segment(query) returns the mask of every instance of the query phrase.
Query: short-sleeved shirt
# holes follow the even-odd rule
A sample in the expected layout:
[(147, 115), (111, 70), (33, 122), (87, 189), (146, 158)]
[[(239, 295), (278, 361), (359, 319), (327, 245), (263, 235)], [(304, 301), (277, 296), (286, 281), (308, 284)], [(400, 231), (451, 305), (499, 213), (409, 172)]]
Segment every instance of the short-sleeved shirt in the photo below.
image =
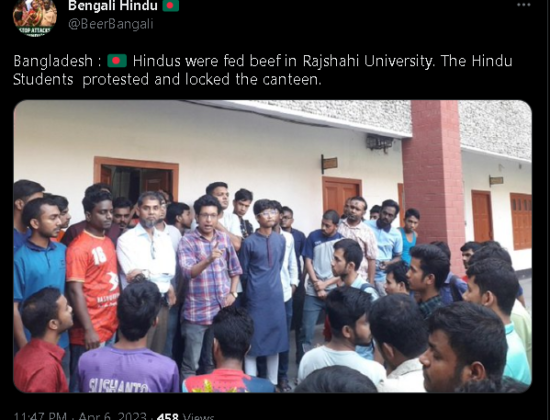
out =
[(249, 392), (256, 393), (260, 392), (271, 393), (275, 392), (275, 386), (268, 380), (248, 375), (239, 370), (227, 369), (215, 369), (212, 373), (208, 374), (191, 377), (185, 380), (182, 385), (182, 392), (192, 392), (195, 390), (211, 390), (211, 392)]
[[(178, 247), (178, 262), (186, 288), (186, 293), (181, 315), (182, 320), (202, 325), (210, 325), (214, 317), (223, 306), (224, 301), (230, 291), (231, 283), (231, 277), (242, 275), (242, 269), (228, 234), (215, 230), (213, 240), (209, 241), (196, 230), (183, 236)], [(224, 249), (222, 257), (215, 260), (210, 264), (197, 276), (193, 278), (191, 274), (192, 267), (202, 261), (208, 259), (212, 252), (212, 246), (218, 243), (218, 249)]]
[[(117, 301), (120, 293), (118, 276), (116, 251), (112, 242), (108, 237), (97, 237), (84, 230), (79, 236), (72, 241), (67, 251), (67, 282), (81, 282), (88, 312), (93, 326), (101, 342), (106, 342), (112, 338), (118, 326), (118, 320), (116, 312)], [(75, 316), (74, 325), (70, 332), (70, 343), (76, 345), (84, 345), (84, 328)]]
[(15, 227), (14, 229), (14, 235), (13, 239), (14, 243), (14, 253), (29, 239), (32, 233), (31, 229), (27, 229), (24, 233), (19, 232)]
[[(377, 220), (369, 220), (364, 222), (373, 232), (376, 238), (378, 250), (377, 257), (377, 262), (389, 261), (403, 252), (403, 240), (400, 232), (395, 228), (391, 226), (391, 225), (385, 228), (380, 228), (377, 223)], [(379, 268), (379, 264), (377, 264), (375, 279), (378, 282), (384, 282), (386, 277), (384, 270)]]
[[(77, 223), (70, 226), (65, 232), (65, 233), (61, 239), (61, 242), (68, 247), (73, 240), (83, 232), (86, 226), (86, 221), (82, 221)], [(122, 230), (117, 223), (112, 223), (111, 227), (104, 234), (112, 240), (115, 247), (118, 239), (122, 232)]]
[(179, 393), (179, 376), (178, 369), (174, 361), (167, 357), (154, 352), (146, 348), (128, 350), (120, 349), (110, 346), (107, 346), (83, 353), (78, 364), (78, 373), (80, 381), (81, 392), (90, 393)]
[[(467, 283), (451, 272), (450, 271), (444, 283), (439, 291), (443, 303), (446, 307), (455, 301), (453, 294), (455, 292), (458, 301), (462, 300), (461, 297), (467, 289)], [(452, 288), (455, 288), (453, 293)]]
[(342, 220), (338, 227), (338, 232), (345, 238), (353, 239), (358, 242), (363, 252), (363, 260), (358, 271), (361, 276), (368, 279), (368, 260), (377, 260), (377, 245), (376, 238), (372, 230), (362, 222), (355, 226), (350, 226), (346, 220)]
[[(323, 235), (321, 229), (311, 232), (306, 241), (303, 254), (304, 259), (308, 258), (312, 260), (313, 268), (318, 279), (322, 281), (325, 281), (333, 277), (331, 262), (332, 262), (334, 250), (334, 244), (343, 238), (341, 234), (337, 232), (332, 236), (330, 237)], [(312, 296), (316, 296), (316, 292), (313, 285), (308, 281), (306, 284), (306, 294)], [(333, 289), (337, 286), (333, 285), (326, 290), (329, 291)]]
[(508, 346), (506, 365), (504, 371), (503, 376), (507, 376), (529, 385), (531, 384), (531, 374), (525, 349), (521, 340), (521, 339), (514, 330), (514, 323), (510, 323), (505, 326), (506, 338)]
[[(63, 294), (65, 290), (66, 264), (66, 249), (65, 245), (50, 241), (46, 248), (42, 248), (27, 240), (23, 246), (14, 254), (14, 302), (22, 303), (35, 293), (47, 287), (55, 287)], [(58, 345), (62, 348), (67, 348), (69, 345), (69, 340), (68, 331), (61, 335)], [(25, 328), (26, 339), (30, 341), (30, 332)]]

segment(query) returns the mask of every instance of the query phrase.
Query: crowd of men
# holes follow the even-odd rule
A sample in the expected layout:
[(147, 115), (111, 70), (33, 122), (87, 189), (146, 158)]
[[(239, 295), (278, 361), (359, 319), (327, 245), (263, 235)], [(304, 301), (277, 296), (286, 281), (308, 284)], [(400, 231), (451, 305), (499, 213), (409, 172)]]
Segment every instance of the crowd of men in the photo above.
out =
[[(401, 212), (397, 202), (389, 199), (371, 209), (369, 220), (365, 220), (367, 201), (360, 196), (347, 199), (342, 215), (331, 209), (321, 216), (321, 228), (307, 235), (294, 228), (293, 210), (270, 198), (254, 201), (252, 192), (242, 188), (235, 193), (231, 213), (228, 184), (212, 182), (190, 208), (162, 190), (142, 192), (135, 204), (123, 197), (112, 198), (110, 185), (99, 183), (86, 188), (82, 202), (86, 220), (70, 225), (69, 203), (65, 197), (47, 193), (37, 181), (21, 180), (14, 183), (14, 383), (22, 392), (291, 392), (293, 378), (289, 378), (289, 351), (296, 351), (298, 392), (522, 392), (531, 384), (531, 319), (521, 300), (522, 292), (508, 252), (495, 242), (482, 243), (467, 242), (461, 249), (467, 275), (462, 279), (450, 272), (451, 251), (444, 241), (416, 245), (420, 213), (413, 208), (405, 211), (403, 229), (391, 226)], [(321, 313), (325, 322), (325, 344), (314, 347), (314, 333)], [(296, 334), (296, 349), (289, 348), (292, 325)], [(245, 218), (252, 208), (257, 229)]]

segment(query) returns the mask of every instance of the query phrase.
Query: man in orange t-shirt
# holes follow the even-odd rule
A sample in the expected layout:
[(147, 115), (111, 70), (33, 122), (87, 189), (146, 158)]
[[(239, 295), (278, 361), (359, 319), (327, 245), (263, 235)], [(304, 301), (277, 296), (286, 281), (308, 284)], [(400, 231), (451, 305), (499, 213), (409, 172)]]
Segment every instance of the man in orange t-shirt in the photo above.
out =
[(109, 192), (97, 191), (86, 195), (83, 201), (86, 219), (86, 226), (83, 232), (72, 241), (67, 251), (67, 282), (68, 296), (74, 309), (75, 317), (74, 327), (70, 330), (71, 358), (71, 369), (70, 392), (78, 392), (78, 361), (83, 352), (114, 342), (115, 334), (118, 324), (116, 309), (119, 292), (119, 282), (117, 272), (117, 262), (116, 253), (113, 242), (105, 235), (105, 231), (111, 227), (113, 216), (112, 198)]

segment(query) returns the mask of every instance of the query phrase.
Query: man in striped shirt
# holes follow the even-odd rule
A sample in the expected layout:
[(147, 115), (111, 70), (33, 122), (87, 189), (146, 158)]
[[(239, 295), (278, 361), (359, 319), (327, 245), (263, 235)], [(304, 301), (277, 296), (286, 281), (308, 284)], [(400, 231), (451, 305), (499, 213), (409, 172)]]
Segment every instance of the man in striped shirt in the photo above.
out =
[(233, 304), (237, 296), (237, 286), (242, 270), (230, 237), (227, 233), (215, 229), (222, 207), (217, 199), (208, 194), (199, 198), (194, 204), (195, 215), (197, 222), (197, 229), (189, 234), (182, 237), (178, 249), (178, 263), (181, 269), (182, 277), (186, 291), (181, 314), (181, 331), (185, 341), (181, 375), (185, 379), (196, 374), (201, 351), (204, 347), (206, 357), (205, 370), (209, 373), (213, 371), (212, 351), (213, 336), (210, 329), (213, 319), (220, 309)]

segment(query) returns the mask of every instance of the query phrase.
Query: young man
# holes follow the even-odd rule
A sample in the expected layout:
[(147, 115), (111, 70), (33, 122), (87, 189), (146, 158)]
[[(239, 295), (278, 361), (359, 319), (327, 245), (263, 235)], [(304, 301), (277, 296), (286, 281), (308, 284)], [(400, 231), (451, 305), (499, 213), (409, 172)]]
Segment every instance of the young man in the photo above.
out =
[(113, 223), (118, 225), (121, 229), (123, 232), (127, 227), (130, 220), (131, 211), (133, 207), (133, 203), (125, 197), (118, 197), (113, 200)]
[(41, 185), (33, 181), (27, 180), (19, 180), (14, 183), (13, 191), (14, 197), (14, 213), (13, 217), (14, 227), (14, 252), (20, 248), (31, 235), (31, 231), (27, 225), (22, 220), (22, 213), (25, 206), (28, 202), (36, 198), (42, 198), (44, 189)]
[[(450, 271), (449, 272), (444, 283), (440, 290), (440, 294), (442, 301), (444, 305), (448, 305), (454, 302), (463, 300), (462, 297), (467, 288), (467, 284), (461, 279)], [(436, 246), (443, 251), (450, 261), (451, 259), (451, 252), (449, 247), (446, 242), (440, 241), (434, 241), (430, 243)]]
[(288, 351), (288, 335), (283, 290), (281, 282), (281, 271), (284, 259), (285, 249), (285, 240), (283, 236), (272, 231), (273, 227), (277, 222), (279, 215), (274, 202), (270, 200), (265, 199), (254, 202), (254, 213), (260, 226), (258, 230), (246, 239), (239, 254), (239, 258), (243, 273), (242, 276), (246, 285), (246, 299), (245, 306), (254, 321), (254, 332), (250, 352), (245, 358), (245, 372), (256, 377), (257, 372), (256, 357), (266, 355), (268, 380), (277, 385), (278, 368), (278, 353)]
[(231, 239), (231, 242), (237, 253), (240, 249), (242, 244), (242, 236), (239, 217), (236, 214), (226, 211), (229, 206), (229, 198), (228, 185), (223, 182), (215, 182), (208, 185), (206, 189), (206, 194), (212, 196), (218, 200), (222, 209), (218, 215), (218, 220), (215, 226), (216, 229), (228, 234)]
[(369, 219), (372, 220), (377, 220), (380, 218), (380, 214), (382, 209), (381, 206), (377, 205), (373, 205), (369, 213)]
[(50, 198), (52, 198), (55, 202), (60, 211), (61, 225), (60, 227), (61, 229), (57, 237), (53, 239), (56, 242), (60, 242), (65, 234), (65, 230), (69, 227), (71, 216), (69, 212), (69, 202), (65, 197), (57, 195), (51, 195)]
[[(465, 271), (469, 268), (469, 262), (471, 258), (474, 254), (477, 251), (481, 248), (481, 244), (477, 242), (469, 241), (471, 242), (466, 242), (460, 249), (460, 250), (462, 254), (462, 259)], [(466, 274), (463, 279), (464, 281), (468, 281), (468, 277)]]
[(216, 229), (219, 213), (222, 209), (219, 200), (209, 195), (204, 195), (194, 202), (194, 207), (197, 229), (189, 234), (183, 236), (180, 242), (177, 255), (186, 292), (180, 317), (181, 323), (181, 333), (185, 340), (181, 374), (184, 379), (196, 375), (202, 348), (206, 357), (204, 369), (209, 373), (213, 370), (213, 361), (211, 352), (213, 337), (210, 327), (214, 317), (222, 307), (231, 306), (237, 298), (237, 285), (242, 271), (234, 248), (228, 234)]
[(233, 201), (233, 209), (234, 214), (238, 216), (240, 223), (241, 234), (243, 239), (245, 239), (252, 234), (254, 230), (252, 225), (249, 221), (244, 218), (253, 200), (253, 193), (250, 191), (242, 188), (235, 193), (235, 197)]
[(157, 231), (165, 233), (170, 239), (175, 252), (177, 252), (177, 249), (182, 236), (181, 232), (174, 226), (165, 222), (167, 212), (167, 203), (166, 198), (159, 191), (158, 195), (160, 200), (160, 208), (159, 215), (156, 222), (155, 227)]
[(525, 348), (520, 338), (514, 330), (514, 326), (510, 318), (519, 285), (516, 274), (510, 265), (497, 258), (487, 258), (476, 262), (469, 267), (467, 273), (469, 277), (467, 290), (464, 294), (464, 300), (485, 306), (493, 310), (504, 323), (508, 348), (504, 375), (530, 385), (531, 381), (531, 374)]
[(404, 261), (398, 261), (398, 262), (386, 265), (385, 273), (386, 275), (385, 291), (387, 295), (396, 294), (406, 294), (408, 297), (410, 294), (410, 287), (409, 280), (407, 276), (407, 272), (409, 268), (408, 264)]
[[(74, 240), (85, 229), (86, 225), (86, 220), (82, 221), (72, 225), (66, 230), (61, 242), (68, 247), (73, 239)], [(112, 190), (110, 184), (100, 183), (95, 183), (87, 188), (85, 191), (85, 196), (96, 192), (103, 191), (112, 194)], [(122, 232), (122, 231), (119, 225), (115, 223), (111, 223), (111, 226), (106, 231), (105, 235), (112, 240), (114, 245), (117, 246), (117, 241)]]
[(119, 284), (116, 252), (112, 241), (104, 235), (112, 223), (112, 198), (109, 192), (101, 191), (95, 191), (84, 197), (83, 202), (86, 224), (85, 229), (72, 241), (67, 250), (67, 281), (68, 297), (74, 309), (76, 319), (74, 328), (70, 330), (71, 356), (71, 377), (70, 386), (71, 392), (78, 392), (78, 376), (77, 371), (78, 361), (85, 352), (103, 345), (113, 343), (118, 323), (116, 312), (116, 303), (119, 296)]
[(190, 208), (187, 204), (179, 202), (174, 202), (168, 205), (166, 215), (166, 223), (169, 225), (175, 226), (179, 231), (182, 237), (186, 231), (190, 229), (193, 219)]
[(173, 305), (176, 299), (174, 287), (171, 283), (176, 271), (176, 254), (170, 237), (163, 232), (158, 231), (155, 227), (161, 216), (161, 203), (162, 197), (156, 192), (149, 191), (141, 194), (137, 204), (137, 212), (139, 219), (139, 224), (126, 232), (118, 239), (117, 256), (121, 269), (121, 281), (123, 289), (132, 280), (134, 276), (140, 273), (158, 286), (164, 302), (159, 313), (159, 322), (149, 332), (147, 338), (148, 348), (158, 353), (162, 353), (165, 347), (167, 336), (169, 307)]
[(183, 392), (203, 392), (208, 389), (214, 392), (274, 392), (275, 388), (272, 383), (267, 380), (245, 374), (242, 369), (244, 358), (249, 349), (254, 330), (254, 323), (245, 309), (231, 305), (221, 309), (213, 319), (211, 328), (213, 333), (213, 352), (216, 368), (211, 374), (201, 375), (188, 378), (183, 382), (182, 388)]
[(18, 352), (14, 360), (14, 384), (21, 392), (47, 392), (51, 393), (68, 392), (67, 381), (61, 363), (65, 351), (57, 345), (62, 334), (68, 330), (73, 325), (72, 310), (63, 294), (55, 287), (46, 287), (30, 296), (23, 305), (22, 314), (23, 325), (30, 331), (32, 340)]
[(447, 256), (436, 245), (417, 245), (411, 249), (411, 263), (407, 275), (410, 286), (410, 290), (418, 294), (419, 299), (418, 305), (426, 320), (434, 310), (443, 305), (439, 291), (448, 275), (450, 268), (450, 262)]
[(400, 233), (396, 228), (392, 227), (392, 222), (397, 218), (400, 208), (397, 202), (393, 200), (385, 200), (382, 204), (380, 213), (380, 217), (375, 220), (365, 221), (365, 224), (371, 229), (375, 235), (378, 249), (376, 263), (375, 286), (380, 296), (386, 295), (384, 287), (386, 276), (384, 272), (387, 264), (393, 263), (401, 260), (401, 255), (403, 248), (403, 241)]
[(119, 341), (112, 346), (107, 346), (87, 352), (80, 359), (78, 366), (78, 374), (81, 392), (90, 393), (122, 392), (127, 393), (160, 392), (179, 392), (179, 377), (178, 370), (174, 361), (147, 348), (147, 333), (158, 320), (158, 315), (161, 305), (161, 295), (157, 286), (146, 280), (144, 276), (140, 274), (135, 277), (132, 283), (125, 288), (118, 298), (117, 315), (119, 322)]
[(369, 317), (371, 331), (378, 348), (382, 355), (386, 366), (387, 379), (377, 386), (380, 392), (425, 392), (422, 366), (418, 358), (427, 349), (428, 335), (424, 319), (417, 305), (408, 295), (399, 293), (380, 298), (373, 305)]
[[(24, 348), (30, 338), (30, 332), (24, 330), (19, 307), (32, 295), (46, 287), (54, 287), (64, 293), (65, 289), (66, 263), (66, 247), (62, 244), (53, 242), (52, 239), (58, 235), (61, 225), (60, 212), (54, 200), (50, 198), (37, 198), (28, 202), (23, 209), (21, 221), (24, 225), (29, 226), (31, 235), (14, 255), (14, 339), (15, 350)], [(59, 346), (66, 351), (63, 361), (64, 370), (69, 376), (69, 362), (70, 358), (68, 333), (64, 332), (59, 341)]]
[(404, 221), (405, 226), (396, 228), (400, 231), (402, 236), (403, 246), (403, 251), (401, 255), (401, 259), (410, 265), (411, 258), (410, 253), (410, 249), (416, 245), (418, 234), (417, 236), (416, 230), (418, 226), (420, 218), (420, 212), (412, 207), (405, 212)]
[(467, 302), (457, 302), (448, 306), (438, 308), (428, 320), (428, 349), (419, 359), (423, 366), (424, 386), (427, 392), (455, 392), (457, 388), (463, 386), (470, 381), (478, 381), (488, 379), (497, 382), (501, 382), (506, 359), (506, 350), (507, 346), (503, 323), (496, 314), (487, 308)]
[(299, 356), (297, 362), (299, 363), (304, 353), (303, 345), (310, 347), (313, 341), (315, 326), (320, 312), (325, 309), (325, 299), (328, 293), (337, 287), (336, 285), (338, 278), (333, 274), (332, 267), (334, 244), (343, 238), (338, 232), (338, 228), (339, 218), (337, 212), (333, 210), (329, 210), (322, 215), (321, 229), (314, 231), (308, 236), (303, 254), (305, 261), (305, 268), (308, 275), (306, 286), (306, 294), (304, 302), (302, 324), (300, 340)]
[(361, 265), (358, 269), (359, 273), (374, 286), (375, 282), (376, 263), (377, 255), (377, 244), (375, 236), (372, 230), (362, 222), (367, 209), (367, 203), (363, 197), (357, 196), (351, 198), (347, 218), (339, 223), (338, 231), (343, 237), (355, 240), (360, 246), (363, 252), (363, 260)]
[(326, 299), (327, 312), (331, 327), (332, 337), (328, 343), (307, 352), (301, 360), (298, 373), (298, 380), (302, 381), (313, 371), (329, 366), (339, 365), (349, 367), (356, 370), (369, 377), (376, 386), (386, 377), (383, 366), (377, 362), (363, 358), (354, 350), (357, 345), (367, 346), (371, 344), (372, 338), (369, 325), (368, 314), (371, 308), (371, 299), (369, 295), (354, 287), (340, 287), (329, 293)]

